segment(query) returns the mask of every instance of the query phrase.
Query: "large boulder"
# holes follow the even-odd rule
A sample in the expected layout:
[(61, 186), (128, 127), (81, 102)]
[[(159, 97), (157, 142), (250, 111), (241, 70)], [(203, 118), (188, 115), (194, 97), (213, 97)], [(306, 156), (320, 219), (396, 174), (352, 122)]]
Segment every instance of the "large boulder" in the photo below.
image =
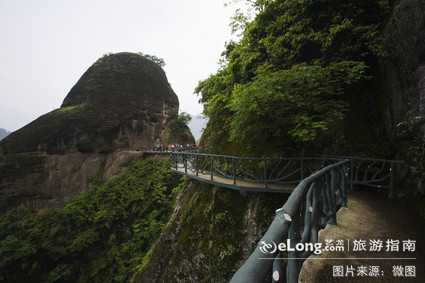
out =
[(179, 103), (176, 95), (169, 85), (165, 73), (158, 64), (140, 55), (132, 53), (120, 53), (103, 56), (89, 68), (70, 91), (64, 100), (60, 108), (46, 114), (7, 137), (0, 145), (4, 153), (11, 153), (41, 151), (49, 153), (63, 153), (72, 151), (87, 152), (110, 152), (118, 148), (138, 149), (151, 147), (156, 139), (160, 137), (169, 122), (177, 116)]
[(177, 131), (174, 126), (177, 120), (179, 103), (176, 95), (169, 85), (165, 73), (158, 64), (141, 55), (132, 53), (118, 53), (104, 56), (95, 62), (83, 75), (65, 98), (61, 107), (42, 116), (9, 136), (0, 142), (0, 212), (23, 203), (36, 208), (42, 208), (48, 206), (60, 206), (71, 197), (88, 189), (90, 179), (109, 177), (111, 171), (118, 171), (116, 167), (124, 165), (133, 159), (141, 158), (141, 150), (152, 148), (156, 143), (194, 143), (194, 139), (187, 126), (183, 125)]

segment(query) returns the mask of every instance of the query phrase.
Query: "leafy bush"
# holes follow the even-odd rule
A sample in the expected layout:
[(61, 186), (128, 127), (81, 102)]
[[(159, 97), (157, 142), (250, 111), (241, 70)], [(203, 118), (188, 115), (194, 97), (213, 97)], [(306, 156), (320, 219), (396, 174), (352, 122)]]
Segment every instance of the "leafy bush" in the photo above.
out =
[(230, 137), (232, 142), (240, 144), (240, 148), (248, 148), (249, 152), (254, 152), (257, 145), (266, 144), (274, 151), (282, 145), (289, 145), (284, 141), (307, 142), (314, 141), (342, 120), (347, 109), (347, 104), (342, 97), (344, 87), (363, 79), (366, 67), (363, 63), (355, 62), (343, 62), (324, 67), (312, 65), (297, 65), (289, 69), (259, 74), (254, 81), (248, 84), (235, 87), (232, 93), (231, 109), (234, 113), (230, 126)]
[(6, 214), (0, 218), (0, 282), (124, 282), (130, 278), (135, 267), (142, 262), (145, 255), (159, 235), (171, 212), (174, 204), (175, 190), (180, 181), (169, 169), (169, 162), (156, 160), (142, 160), (134, 163), (121, 174), (105, 183), (94, 184), (88, 192), (83, 193), (68, 203), (61, 209), (47, 209), (36, 213), (25, 208), (19, 208)]
[[(373, 80), (376, 69), (378, 58), (385, 56), (381, 33), (390, 11), (389, 1), (373, 0), (323, 0), (319, 1), (303, 0), (296, 1), (290, 0), (247, 0), (257, 12), (256, 18), (246, 23), (246, 17), (237, 14), (234, 20), (237, 27), (243, 28), (242, 36), (239, 42), (229, 42), (222, 55), (220, 71), (198, 84), (196, 90), (205, 106), (204, 113), (210, 119), (202, 138), (201, 144), (213, 151), (254, 154), (268, 153), (258, 151), (265, 147), (270, 152), (278, 153), (283, 150), (305, 148), (307, 143), (325, 143), (323, 135), (330, 131), (335, 131), (338, 123), (346, 118), (346, 114), (354, 105), (365, 112), (371, 112), (363, 105), (359, 106), (352, 101), (375, 101), (376, 84)], [(261, 146), (266, 142), (268, 147)]]

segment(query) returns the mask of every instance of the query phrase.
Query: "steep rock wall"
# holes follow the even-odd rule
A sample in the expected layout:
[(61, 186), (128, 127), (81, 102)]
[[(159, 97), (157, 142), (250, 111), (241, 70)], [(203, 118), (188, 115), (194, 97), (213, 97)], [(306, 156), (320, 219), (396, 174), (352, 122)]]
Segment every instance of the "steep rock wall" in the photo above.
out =
[(61, 107), (42, 116), (9, 136), (0, 142), (0, 212), (23, 203), (35, 208), (60, 206), (71, 197), (87, 189), (90, 180), (107, 178), (119, 171), (121, 165), (135, 158), (140, 158), (142, 149), (151, 149), (157, 141), (165, 145), (169, 142), (176, 143), (194, 143), (194, 139), (187, 126), (182, 127), (179, 132), (169, 130), (177, 118), (179, 104), (177, 96), (171, 88), (164, 72), (159, 65), (141, 55), (132, 53), (118, 53), (105, 56), (96, 61), (83, 75), (65, 98)]
[(21, 129), (13, 133), (0, 143), (0, 147), (4, 154), (40, 151), (51, 153), (64, 153), (76, 151), (83, 152), (111, 152), (116, 149), (125, 148), (135, 149), (152, 147), (154, 140), (159, 138), (170, 122), (177, 117), (179, 103), (176, 95), (170, 86), (164, 72), (159, 65), (140, 55), (131, 53), (117, 53), (100, 58), (88, 69), (69, 92), (60, 108), (42, 116)]
[(425, 193), (424, 181), (425, 173), (425, 0), (401, 0), (395, 5), (390, 19), (383, 34), (387, 56), (380, 63), (383, 91), (381, 95), (383, 120), (388, 133), (396, 146), (397, 157), (407, 161), (413, 178), (408, 178), (405, 187), (413, 191)]
[(190, 181), (184, 191), (179, 195), (174, 213), (160, 238), (154, 246), (134, 277), (133, 282), (228, 282), (234, 273), (248, 256), (262, 236), (274, 216), (274, 211), (282, 206), (287, 196), (283, 194), (251, 194), (243, 195), (238, 191), (216, 188), (212, 186)]

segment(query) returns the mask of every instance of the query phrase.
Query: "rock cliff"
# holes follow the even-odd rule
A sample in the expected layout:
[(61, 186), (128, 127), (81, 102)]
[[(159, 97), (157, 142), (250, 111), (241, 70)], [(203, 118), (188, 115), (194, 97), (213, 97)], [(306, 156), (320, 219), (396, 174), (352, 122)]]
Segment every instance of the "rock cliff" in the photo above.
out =
[(152, 148), (155, 142), (170, 143), (194, 143), (194, 139), (186, 125), (178, 132), (169, 130), (177, 116), (179, 104), (178, 99), (168, 82), (165, 73), (159, 65), (141, 55), (132, 53), (118, 53), (104, 56), (98, 60), (87, 70), (70, 91), (59, 108), (42, 116), (9, 136), (0, 142), (0, 211), (23, 202), (36, 207), (60, 205), (74, 195), (87, 189), (89, 180), (95, 178), (103, 178), (119, 160), (141, 157), (139, 150)]
[(408, 162), (412, 176), (404, 187), (410, 191), (425, 193), (424, 181), (425, 177), (425, 66), (425, 0), (402, 0), (395, 5), (391, 16), (383, 33), (387, 55), (379, 64), (382, 75), (381, 82), (383, 90), (381, 94), (381, 110), (385, 127), (396, 145), (397, 157)]
[(272, 220), (274, 213), (286, 200), (286, 195), (251, 194), (243, 195), (239, 192), (231, 190), (216, 188), (210, 185), (195, 183), (189, 183), (187, 187), (179, 194), (174, 212), (170, 219), (161, 236), (139, 267), (133, 279), (134, 283), (154, 282), (228, 282), (234, 273), (247, 257), (260, 239)]
[(169, 122), (177, 116), (179, 103), (176, 95), (171, 88), (163, 71), (159, 65), (139, 55), (130, 53), (119, 53), (102, 57), (89, 68), (70, 91), (64, 100), (60, 108), (44, 115), (11, 135), (0, 144), (2, 149), (5, 154), (39, 151), (50, 153), (81, 152), (109, 152), (121, 148), (139, 149), (151, 147), (156, 138), (159, 138)]

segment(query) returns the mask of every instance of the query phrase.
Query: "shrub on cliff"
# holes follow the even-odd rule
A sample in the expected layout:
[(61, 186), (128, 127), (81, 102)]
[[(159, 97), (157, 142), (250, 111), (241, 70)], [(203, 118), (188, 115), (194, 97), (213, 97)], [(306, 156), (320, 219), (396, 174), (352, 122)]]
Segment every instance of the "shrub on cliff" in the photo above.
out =
[(120, 175), (105, 183), (97, 183), (87, 192), (80, 195), (60, 209), (47, 209), (36, 214), (26, 209), (18, 208), (0, 218), (0, 282), (123, 282), (130, 278), (134, 267), (141, 263), (147, 251), (159, 235), (171, 212), (174, 204), (175, 189), (180, 181), (169, 169), (169, 163), (165, 161), (142, 160), (134, 163)]

